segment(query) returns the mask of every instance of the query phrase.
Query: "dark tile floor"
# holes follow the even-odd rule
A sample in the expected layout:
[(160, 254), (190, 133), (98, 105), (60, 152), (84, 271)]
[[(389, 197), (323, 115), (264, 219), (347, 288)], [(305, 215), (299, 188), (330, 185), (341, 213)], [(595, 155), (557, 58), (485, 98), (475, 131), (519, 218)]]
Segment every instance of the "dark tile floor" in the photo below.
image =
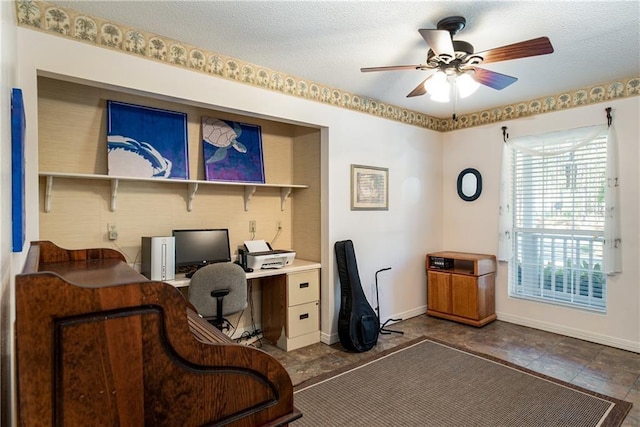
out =
[(624, 422), (625, 427), (640, 426), (640, 354), (588, 342), (560, 335), (498, 321), (492, 322), (481, 329), (422, 315), (392, 325), (387, 328), (404, 331), (404, 335), (397, 334), (381, 335), (376, 346), (372, 350), (362, 353), (350, 353), (345, 351), (339, 343), (330, 346), (320, 343), (289, 352), (285, 352), (264, 342), (261, 348), (276, 357), (286, 368), (294, 385), (318, 375), (372, 356), (373, 353), (382, 351), (421, 336), (431, 337), (503, 359), (541, 373), (566, 381), (597, 392), (632, 402), (634, 406)]

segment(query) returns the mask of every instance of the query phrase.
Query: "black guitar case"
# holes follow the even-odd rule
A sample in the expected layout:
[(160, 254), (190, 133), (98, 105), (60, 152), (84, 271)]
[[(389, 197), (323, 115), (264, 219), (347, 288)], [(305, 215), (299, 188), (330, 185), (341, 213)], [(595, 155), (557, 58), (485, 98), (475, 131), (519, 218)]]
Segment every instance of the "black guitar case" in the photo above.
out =
[(335, 250), (341, 288), (341, 302), (338, 323), (338, 329), (340, 341), (343, 347), (348, 350), (358, 352), (363, 352), (372, 348), (377, 342), (379, 331), (379, 319), (365, 297), (360, 281), (353, 244), (351, 240), (335, 242)]

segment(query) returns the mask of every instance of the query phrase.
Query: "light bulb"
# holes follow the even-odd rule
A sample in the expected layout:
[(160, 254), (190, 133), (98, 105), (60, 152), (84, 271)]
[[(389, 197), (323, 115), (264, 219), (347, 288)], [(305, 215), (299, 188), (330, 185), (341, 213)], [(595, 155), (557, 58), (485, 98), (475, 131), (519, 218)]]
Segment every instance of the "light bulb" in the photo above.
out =
[(432, 77), (425, 82), (425, 88), (430, 95), (432, 100), (436, 102), (449, 102), (450, 85), (448, 81), (447, 77), (445, 73), (441, 71), (437, 71)]
[(473, 79), (469, 73), (464, 73), (456, 77), (456, 86), (458, 94), (461, 98), (465, 98), (469, 96), (479, 89), (480, 84)]

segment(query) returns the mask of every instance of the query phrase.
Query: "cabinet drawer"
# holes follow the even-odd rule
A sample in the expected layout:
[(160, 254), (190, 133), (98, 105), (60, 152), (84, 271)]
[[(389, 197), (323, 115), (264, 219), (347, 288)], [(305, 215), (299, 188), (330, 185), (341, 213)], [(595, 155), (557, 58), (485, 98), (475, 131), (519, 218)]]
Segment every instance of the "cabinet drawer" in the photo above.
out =
[(287, 304), (289, 307), (319, 300), (319, 274), (317, 270), (308, 271), (288, 274), (287, 279)]
[(287, 320), (287, 329), (286, 334), (288, 338), (292, 338), (319, 330), (319, 303), (316, 301), (291, 307), (289, 306)]

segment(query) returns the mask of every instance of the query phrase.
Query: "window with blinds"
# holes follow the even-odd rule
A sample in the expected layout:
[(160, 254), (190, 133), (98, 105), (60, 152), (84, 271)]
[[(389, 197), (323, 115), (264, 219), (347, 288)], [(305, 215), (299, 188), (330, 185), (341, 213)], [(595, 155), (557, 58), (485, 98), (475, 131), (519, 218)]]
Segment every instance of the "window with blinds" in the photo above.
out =
[(509, 295), (568, 305), (599, 311), (606, 311), (606, 276), (602, 271), (603, 263), (605, 200), (606, 136), (600, 136), (584, 144), (578, 144), (569, 137), (562, 141), (547, 142), (541, 137), (525, 148), (514, 148), (512, 152), (511, 169), (513, 226), (512, 231), (512, 260), (509, 264)]

